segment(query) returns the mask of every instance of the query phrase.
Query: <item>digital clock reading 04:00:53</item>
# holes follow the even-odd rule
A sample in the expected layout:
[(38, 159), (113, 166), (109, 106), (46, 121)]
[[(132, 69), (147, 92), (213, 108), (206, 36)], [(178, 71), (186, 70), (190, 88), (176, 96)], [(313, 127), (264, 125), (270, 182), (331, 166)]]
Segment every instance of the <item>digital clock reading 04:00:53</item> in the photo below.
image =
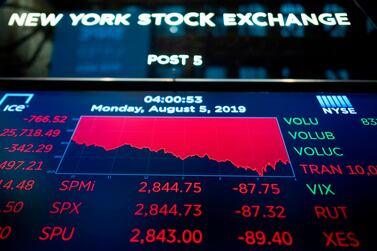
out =
[(203, 103), (203, 97), (201, 96), (156, 96), (152, 96), (148, 95), (150, 96), (145, 96), (144, 101), (144, 102), (148, 104), (151, 103), (164, 103), (171, 104), (169, 103), (181, 104), (185, 103), (190, 104), (199, 104)]

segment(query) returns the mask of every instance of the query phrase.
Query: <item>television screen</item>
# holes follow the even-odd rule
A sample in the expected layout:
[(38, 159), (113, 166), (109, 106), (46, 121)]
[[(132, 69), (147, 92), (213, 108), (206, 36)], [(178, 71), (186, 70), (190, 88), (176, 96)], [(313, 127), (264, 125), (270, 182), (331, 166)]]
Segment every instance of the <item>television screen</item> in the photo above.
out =
[[(42, 83), (43, 87), (60, 85), (64, 90), (45, 90), (33, 82), (5, 84), (0, 93), (0, 245), (3, 250), (141, 250), (145, 251), (202, 250), (307, 250), (376, 250), (375, 237), (377, 198), (376, 182), (377, 174), (376, 152), (377, 122), (377, 95), (375, 91), (359, 89), (362, 83), (357, 84), (354, 91), (329, 89), (335, 83), (325, 83), (326, 89), (283, 91), (278, 88), (259, 90), (257, 82), (241, 89), (234, 85), (231, 92), (224, 92), (221, 83), (207, 83), (207, 88), (195, 88), (196, 83), (177, 83), (174, 87), (154, 82), (150, 83), (154, 88), (126, 85), (117, 90), (96, 90), (94, 83), (85, 83), (87, 88), (73, 90), (66, 86), (81, 86), (76, 82)], [(275, 82), (273, 86), (286, 85)], [(114, 83), (117, 88), (123, 83)]]

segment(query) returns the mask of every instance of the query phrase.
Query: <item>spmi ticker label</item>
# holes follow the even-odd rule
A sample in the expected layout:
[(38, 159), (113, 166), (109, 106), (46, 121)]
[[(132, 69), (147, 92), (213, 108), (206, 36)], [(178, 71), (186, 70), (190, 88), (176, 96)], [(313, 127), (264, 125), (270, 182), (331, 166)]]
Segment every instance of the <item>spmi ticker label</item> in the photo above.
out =
[(317, 99), (321, 106), (324, 113), (325, 114), (357, 114), (357, 113), (349, 100), (347, 96), (335, 95), (316, 95)]

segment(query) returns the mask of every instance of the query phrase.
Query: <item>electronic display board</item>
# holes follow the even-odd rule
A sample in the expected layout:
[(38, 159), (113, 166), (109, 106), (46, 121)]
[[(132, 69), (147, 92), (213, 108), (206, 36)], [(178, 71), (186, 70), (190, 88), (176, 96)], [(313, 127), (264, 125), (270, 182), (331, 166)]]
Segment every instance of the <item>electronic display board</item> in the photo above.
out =
[(357, 0), (343, 1), (339, 0), (297, 1), (282, 0), (194, 1), (144, 1), (123, 0), (113, 1), (102, 0), (96, 1), (58, 1), (37, 0), (16, 4), (9, 0), (0, 5), (0, 30), (3, 35), (0, 39), (0, 77), (102, 77), (125, 78), (194, 78), (217, 79), (271, 79), (288, 78), (303, 79), (360, 80), (377, 79), (376, 66), (377, 23), (376, 3)]
[(143, 251), (204, 250), (233, 251), (256, 250), (353, 250), (376, 251), (377, 198), (376, 181), (377, 95), (375, 83), (361, 83), (307, 82), (303, 83), (271, 82), (242, 84), (232, 83), (159, 82), (141, 83), (108, 83), (105, 89), (103, 83), (66, 81), (2, 81), (0, 100), (0, 250), (138, 250)]

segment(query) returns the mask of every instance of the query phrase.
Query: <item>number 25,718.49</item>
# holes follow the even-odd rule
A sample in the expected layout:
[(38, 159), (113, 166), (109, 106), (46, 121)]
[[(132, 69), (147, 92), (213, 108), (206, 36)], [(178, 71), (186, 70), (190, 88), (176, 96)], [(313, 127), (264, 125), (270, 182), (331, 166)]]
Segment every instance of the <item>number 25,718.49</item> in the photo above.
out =
[(0, 133), (0, 137), (11, 137), (15, 138), (20, 137), (50, 137), (52, 138), (60, 136), (62, 130), (58, 129), (47, 129), (35, 128), (37, 129), (31, 128), (24, 128), (20, 129), (12, 128), (4, 128)]

